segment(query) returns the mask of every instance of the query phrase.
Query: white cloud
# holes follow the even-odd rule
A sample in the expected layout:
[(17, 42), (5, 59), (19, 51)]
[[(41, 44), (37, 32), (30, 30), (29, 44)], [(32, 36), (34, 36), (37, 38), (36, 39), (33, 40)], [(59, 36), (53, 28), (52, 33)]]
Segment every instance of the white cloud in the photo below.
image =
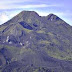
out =
[(53, 7), (58, 5), (53, 5), (41, 4), (34, 4), (22, 5), (14, 5), (10, 4), (12, 5), (0, 5), (0, 9), (19, 9), (32, 8), (36, 8), (49, 7)]
[[(36, 8), (49, 7), (57, 7), (62, 5), (56, 4), (46, 4), (40, 3), (39, 5), (38, 1), (34, 0), (1, 0), (0, 3), (0, 9), (21, 9), (32, 8)], [(31, 1), (32, 3), (33, 4), (30, 3)], [(28, 4), (25, 4), (26, 3)], [(38, 4), (37, 5), (37, 3), (38, 3)]]
[(7, 4), (12, 3), (10, 4), (14, 3), (25, 2), (31, 2), (35, 0), (1, 0), (0, 3), (1, 4)]
[(0, 14), (0, 24), (1, 24), (9, 20), (9, 18), (5, 13), (1, 13), (3, 14)]

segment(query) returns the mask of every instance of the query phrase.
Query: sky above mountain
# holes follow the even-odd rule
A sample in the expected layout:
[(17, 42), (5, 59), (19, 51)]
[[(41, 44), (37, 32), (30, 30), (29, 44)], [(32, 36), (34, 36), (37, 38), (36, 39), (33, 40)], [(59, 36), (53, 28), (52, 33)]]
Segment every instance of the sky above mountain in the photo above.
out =
[(7, 21), (16, 15), (20, 12), (24, 10), (35, 11), (40, 15), (43, 16), (45, 16), (51, 13), (53, 13), (57, 15), (58, 16), (71, 25), (72, 25), (72, 0), (1, 0), (0, 3), (0, 24), (1, 24)]

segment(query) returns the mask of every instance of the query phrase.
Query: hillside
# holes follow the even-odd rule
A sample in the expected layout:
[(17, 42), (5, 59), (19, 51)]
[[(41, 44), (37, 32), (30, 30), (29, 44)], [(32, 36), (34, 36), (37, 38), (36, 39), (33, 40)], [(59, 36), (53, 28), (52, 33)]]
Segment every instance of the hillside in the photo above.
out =
[(1, 25), (0, 28), (0, 68), (1, 72), (72, 72), (72, 27), (64, 21), (57, 16), (53, 14), (49, 14), (48, 16), (39, 16), (36, 12), (32, 11), (23, 11), (17, 15), (7, 22)]

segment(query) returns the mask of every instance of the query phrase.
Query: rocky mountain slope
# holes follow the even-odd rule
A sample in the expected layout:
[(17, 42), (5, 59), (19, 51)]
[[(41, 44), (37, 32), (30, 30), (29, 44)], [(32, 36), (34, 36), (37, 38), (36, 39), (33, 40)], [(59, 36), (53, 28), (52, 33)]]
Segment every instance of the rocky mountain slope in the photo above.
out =
[(53, 14), (49, 14), (48, 16), (42, 16), (44, 17), (39, 16), (36, 12), (32, 11), (23, 11), (17, 15), (7, 22), (1, 25), (0, 28), (0, 72), (72, 72), (72, 27), (69, 25), (64, 21), (57, 16)]

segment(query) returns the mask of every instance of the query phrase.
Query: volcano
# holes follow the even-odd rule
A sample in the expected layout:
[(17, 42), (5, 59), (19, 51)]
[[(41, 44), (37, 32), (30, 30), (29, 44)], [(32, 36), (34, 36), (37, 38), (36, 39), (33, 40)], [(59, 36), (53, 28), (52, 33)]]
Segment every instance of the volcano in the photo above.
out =
[(50, 14), (46, 16), (40, 16), (34, 11), (23, 11), (5, 23), (1, 25), (0, 26), (0, 72), (72, 72), (72, 27), (63, 20), (57, 16), (53, 14)]

